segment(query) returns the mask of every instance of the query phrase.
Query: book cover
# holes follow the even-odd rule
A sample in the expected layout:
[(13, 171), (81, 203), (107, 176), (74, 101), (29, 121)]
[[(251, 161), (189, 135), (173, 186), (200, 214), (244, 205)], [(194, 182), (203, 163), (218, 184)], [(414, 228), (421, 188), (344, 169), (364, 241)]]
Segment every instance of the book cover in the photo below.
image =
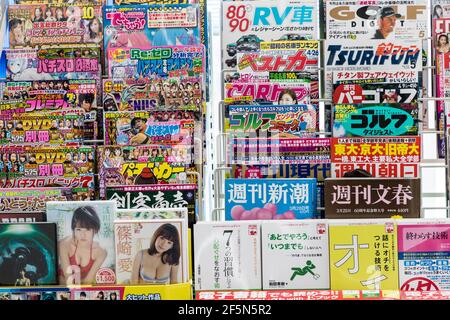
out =
[(11, 224), (7, 223), (5, 224), (0, 224), (0, 285), (5, 286), (24, 286), (47, 285), (54, 285), (58, 283), (57, 274), (56, 225), (53, 223), (29, 223)]
[(226, 222), (200, 222), (194, 225), (194, 267), (195, 290), (261, 290), (262, 286), (261, 279), (261, 250), (260, 223), (256, 221), (228, 221)]
[(185, 283), (189, 281), (188, 276), (188, 238), (187, 223), (186, 219), (153, 219), (149, 220), (114, 220), (116, 260), (117, 284), (160, 284), (170, 284)]
[(448, 237), (450, 228), (450, 221), (446, 219), (442, 220), (432, 220), (426, 219), (416, 220), (408, 219), (406, 220), (400, 220), (397, 227), (398, 237), (398, 250), (400, 290), (409, 291), (433, 291), (450, 290), (450, 284), (448, 280), (450, 277), (449, 265), (450, 261), (450, 241)]
[(261, 233), (263, 290), (286, 289), (292, 290), (305, 289), (330, 289), (329, 270), (328, 236), (327, 223), (320, 221), (309, 220), (311, 221), (277, 221), (263, 222), (261, 226)]
[(47, 221), (57, 223), (58, 233), (59, 283), (63, 285), (78, 284), (114, 284), (116, 279), (115, 272), (114, 238), (113, 227), (113, 221), (115, 217), (116, 207), (116, 201), (71, 201), (69, 202), (47, 202)]
[(345, 222), (329, 221), (330, 282), (330, 290), (398, 290), (398, 274), (397, 231), (394, 220), (385, 220), (378, 220), (346, 220)]

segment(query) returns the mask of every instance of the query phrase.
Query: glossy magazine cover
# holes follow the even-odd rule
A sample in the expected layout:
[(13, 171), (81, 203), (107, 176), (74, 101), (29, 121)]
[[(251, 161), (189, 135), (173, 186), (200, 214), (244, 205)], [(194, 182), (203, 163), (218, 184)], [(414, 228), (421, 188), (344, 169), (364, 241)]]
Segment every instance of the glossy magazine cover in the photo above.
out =
[(116, 212), (116, 205), (115, 201), (75, 201), (71, 202), (47, 202), (47, 221), (56, 223), (58, 231), (59, 283), (67, 285), (76, 284), (114, 284), (116, 279), (114, 247), (114, 236), (113, 223)]

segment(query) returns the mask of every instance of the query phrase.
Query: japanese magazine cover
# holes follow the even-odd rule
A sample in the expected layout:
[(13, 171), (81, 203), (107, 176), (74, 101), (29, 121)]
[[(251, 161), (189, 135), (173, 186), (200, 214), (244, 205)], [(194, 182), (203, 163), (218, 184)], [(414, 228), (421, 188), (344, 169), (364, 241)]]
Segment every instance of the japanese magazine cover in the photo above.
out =
[(222, 11), (222, 70), (233, 68), (234, 69), (236, 65), (236, 54), (241, 51), (257, 51), (260, 47), (260, 42), (269, 41), (317, 40), (319, 31), (318, 20), (319, 13), (318, 10), (318, 1), (314, 0), (303, 1), (300, 3), (294, 0), (282, 0), (277, 2), (267, 1), (224, 1)]
[(304, 138), (300, 139), (296, 138), (249, 138), (231, 137), (229, 145), (229, 152), (230, 164), (250, 165), (269, 164), (276, 165), (308, 163), (314, 164), (319, 163), (331, 163), (330, 150), (330, 138)]
[(356, 71), (363, 72), (371, 72), (391, 70), (408, 72), (413, 71), (419, 71), (419, 77), (422, 70), (422, 40), (394, 40), (387, 42), (384, 40), (374, 40), (356, 45), (348, 42), (348, 40), (338, 40), (334, 39), (326, 41), (325, 49), (325, 89), (326, 97), (330, 99), (333, 97), (333, 72), (352, 72)]
[(53, 285), (58, 284), (57, 273), (56, 236), (56, 225), (53, 223), (24, 223), (14, 224), (6, 223), (0, 225), (0, 285), (5, 286), (22, 286)]
[(255, 134), (257, 137), (278, 138), (308, 137), (313, 136), (316, 130), (316, 124), (318, 117), (318, 109), (313, 105), (281, 105), (277, 106), (263, 105), (254, 106), (248, 105), (232, 105), (227, 106), (229, 117), (225, 125), (226, 131), (235, 135), (239, 135), (251, 137)]
[(73, 201), (69, 202), (47, 202), (47, 221), (57, 223), (58, 245), (58, 256), (59, 264), (58, 275), (60, 284), (70, 285), (75, 284), (79, 285), (88, 284), (115, 284), (117, 275), (115, 265), (113, 220), (115, 219), (116, 209), (116, 201)]
[(420, 177), (420, 172), (419, 165), (421, 158), (421, 140), (418, 135), (417, 137), (357, 137), (331, 138), (331, 161), (332, 165), (331, 172), (332, 177), (337, 178), (343, 177), (347, 173), (359, 168), (363, 169), (369, 172), (372, 177), (385, 178), (415, 178)]
[(369, 105), (359, 104), (338, 104), (333, 106), (333, 137), (350, 137), (359, 136), (364, 137), (368, 136), (372, 137), (377, 136), (417, 136), (419, 129), (419, 108), (417, 104), (396, 104), (390, 103), (388, 104)]
[(355, 0), (348, 1), (336, 0), (326, 2), (326, 31), (328, 39), (344, 39), (348, 41), (356, 41), (376, 39), (398, 40), (403, 39), (422, 39), (426, 37), (429, 25), (428, 20), (429, 15), (428, 2), (425, 0), (404, 0), (400, 1), (378, 0), (372, 1), (368, 3)]
[(185, 283), (189, 281), (188, 270), (188, 242), (187, 219), (153, 219), (149, 220), (114, 220), (117, 275), (117, 284), (170, 284)]
[(400, 216), (404, 218), (420, 218), (421, 214), (420, 209), (421, 200), (420, 179), (416, 178), (409, 179), (403, 178), (341, 178), (337, 179), (325, 179), (325, 218), (342, 219), (365, 218), (390, 218), (394, 216)]
[[(319, 46), (319, 41), (276, 41), (272, 42), (260, 42), (258, 51), (240, 51), (236, 53), (236, 62), (231, 63), (227, 62), (230, 67), (236, 64), (237, 69), (238, 79), (231, 82), (233, 83), (225, 83), (225, 88), (226, 92), (235, 83), (264, 83), (273, 86), (277, 84), (295, 84), (309, 88), (310, 100), (318, 101), (319, 93), (319, 78), (318, 74)], [(288, 98), (281, 96), (278, 100), (280, 105), (280, 98), (283, 101)], [(290, 104), (288, 101), (283, 103)]]
[(136, 159), (129, 158), (130, 148), (126, 146), (119, 147), (107, 146), (98, 146), (98, 165), (100, 193), (100, 198), (105, 198), (106, 187), (110, 187), (128, 185), (139, 185), (172, 184), (196, 183), (196, 179), (188, 173), (196, 170), (194, 165), (189, 162), (172, 162), (167, 151), (162, 150), (163, 157), (158, 159), (152, 159), (149, 155)]
[(46, 208), (46, 201), (68, 201), (73, 200), (72, 190), (69, 188), (48, 187), (46, 188), (30, 188), (24, 189), (6, 188), (0, 188), (0, 211), (2, 214), (19, 213), (24, 213), (45, 212)]
[(126, 186), (106, 187), (106, 200), (116, 200), (118, 210), (119, 209), (157, 209), (174, 208), (188, 208), (189, 227), (196, 221), (196, 203), (197, 185), (193, 184), (167, 185), (148, 185)]
[(397, 227), (398, 237), (399, 272), (400, 290), (411, 291), (420, 291), (449, 290), (450, 286), (449, 282), (450, 274), (448, 269), (450, 249), (449, 234), (450, 225), (448, 220), (425, 219), (417, 220), (408, 220), (403, 221), (399, 220)]
[[(65, 113), (73, 113), (73, 109), (77, 109), (76, 113), (81, 112), (84, 116), (83, 123), (75, 122), (74, 127), (84, 128), (83, 138), (87, 140), (93, 140), (98, 134), (98, 123), (103, 121), (102, 114), (98, 111), (97, 104), (97, 89), (96, 80), (86, 80), (54, 80), (32, 81), (10, 81), (6, 82), (4, 95), (8, 102), (0, 105), (0, 114), (39, 112), (54, 112), (59, 111)], [(19, 103), (9, 103), (13, 101), (21, 102)]]
[(42, 113), (14, 114), (4, 115), (0, 115), (0, 129), (4, 129), (0, 134), (0, 145), (48, 145), (69, 144), (74, 145), (81, 144), (84, 139), (84, 113), (80, 110), (72, 109), (74, 110), (66, 110), (62, 112), (58, 111)]
[(195, 290), (261, 290), (262, 286), (261, 279), (261, 242), (260, 223), (256, 221), (230, 221), (221, 223), (213, 222), (199, 222), (194, 225), (194, 236)]
[(104, 30), (105, 34), (104, 41), (104, 51), (108, 53), (108, 49), (113, 48), (134, 47), (134, 48), (183, 45), (197, 45), (201, 44), (200, 28), (199, 21), (199, 8), (198, 4), (168, 4), (164, 5), (158, 4), (148, 5), (142, 4), (138, 6), (129, 6), (125, 5), (117, 6), (104, 6)]
[(124, 47), (110, 48), (106, 52), (108, 60), (108, 77), (116, 79), (132, 78), (136, 80), (143, 78), (155, 79), (159, 78), (164, 79), (175, 77), (190, 77), (195, 76), (199, 77), (203, 75), (205, 70), (205, 50), (203, 46), (182, 46), (162, 47), (140, 46), (134, 46), (130, 47)]
[[(445, 98), (450, 96), (450, 86), (449, 82), (450, 76), (450, 45), (448, 40), (450, 29), (450, 13), (448, 17), (436, 19), (433, 19), (433, 49), (436, 69), (435, 70), (435, 96), (439, 98)], [(440, 158), (445, 158), (446, 154), (446, 145), (445, 136), (448, 135), (446, 124), (450, 123), (450, 118), (449, 101), (436, 101), (437, 115), (437, 130), (446, 132), (443, 134), (438, 134), (438, 153)]]
[(291, 290), (314, 289), (330, 289), (330, 283), (329, 268), (328, 235), (327, 224), (323, 222), (312, 221), (282, 221), (264, 222), (261, 224), (262, 254), (262, 268), (263, 290), (268, 290), (287, 289)]
[(21, 177), (45, 177), (49, 176), (72, 177), (76, 177), (80, 175), (87, 175), (94, 174), (94, 155), (95, 157), (94, 147), (90, 146), (84, 146), (80, 147), (72, 146), (48, 146), (44, 147), (26, 146), (2, 146), (0, 149), (2, 156), (0, 177), (14, 178)]
[(7, 70), (6, 69), (7, 80), (18, 81), (51, 80), (74, 80), (92, 79), (96, 80), (98, 92), (101, 92), (101, 68), (100, 47), (83, 45), (80, 47), (65, 47), (42, 49), (14, 49), (6, 50), (6, 54)]
[(177, 112), (165, 113), (171, 118), (166, 121), (161, 121), (155, 117), (155, 113), (143, 111), (130, 111), (120, 112), (115, 111), (103, 113), (105, 122), (104, 126), (105, 130), (104, 136), (106, 145), (129, 145), (152, 144), (185, 145), (193, 145), (194, 127), (195, 123), (194, 119), (184, 119), (180, 120), (174, 118), (177, 116)]
[(317, 202), (318, 210), (318, 214), (322, 212), (325, 205), (324, 202), (324, 179), (331, 177), (331, 163), (319, 163), (315, 164), (305, 163), (294, 164), (276, 165), (265, 164), (259, 165), (232, 165), (231, 177), (236, 178), (243, 178), (247, 179), (252, 178), (268, 179), (275, 178), (315, 178), (317, 181)]
[(394, 220), (378, 219), (380, 220), (348, 220), (341, 222), (334, 220), (329, 222), (328, 228), (329, 232), (330, 276), (331, 290), (398, 290), (399, 281), (398, 268), (397, 239), (397, 231)]
[(66, 44), (96, 44), (100, 45), (103, 41), (103, 26), (102, 7), (85, 4), (79, 4), (75, 5), (66, 3), (52, 4), (10, 5), (8, 9), (9, 37), (9, 44), (12, 49), (31, 47), (55, 47)]
[(312, 179), (225, 179), (225, 220), (262, 220), (295, 219), (307, 219), (315, 217), (317, 208), (317, 196), (316, 189), (317, 181)]
[(109, 79), (103, 80), (103, 106), (105, 111), (139, 111), (172, 110), (181, 110), (186, 111), (188, 115), (193, 111), (199, 111), (203, 110), (204, 97), (203, 96), (203, 82), (202, 77), (177, 77), (169, 79), (139, 79), (135, 80), (131, 79)]
[(333, 72), (333, 103), (338, 104), (371, 104), (390, 103), (417, 104), (421, 93), (419, 83), (419, 76), (417, 71), (403, 71), (374, 71), (373, 72), (345, 71)]
[(94, 174), (86, 174), (73, 177), (49, 176), (35, 177), (31, 176), (17, 177), (9, 177), (0, 179), (0, 186), (3, 188), (38, 188), (49, 187), (56, 188), (54, 187), (70, 188), (73, 194), (74, 200), (93, 200), (95, 197), (94, 178)]

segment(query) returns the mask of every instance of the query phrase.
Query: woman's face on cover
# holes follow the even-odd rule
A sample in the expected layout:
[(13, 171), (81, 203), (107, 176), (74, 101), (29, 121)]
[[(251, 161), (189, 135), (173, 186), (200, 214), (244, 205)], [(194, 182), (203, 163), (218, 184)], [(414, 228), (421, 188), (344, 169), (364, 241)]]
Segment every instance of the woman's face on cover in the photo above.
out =
[(74, 236), (76, 241), (83, 242), (92, 242), (94, 235), (94, 230), (92, 229), (82, 228), (77, 226), (74, 230)]
[(169, 250), (173, 247), (173, 242), (167, 239), (162, 236), (160, 236), (156, 239), (155, 246), (155, 247), (158, 253), (163, 253)]

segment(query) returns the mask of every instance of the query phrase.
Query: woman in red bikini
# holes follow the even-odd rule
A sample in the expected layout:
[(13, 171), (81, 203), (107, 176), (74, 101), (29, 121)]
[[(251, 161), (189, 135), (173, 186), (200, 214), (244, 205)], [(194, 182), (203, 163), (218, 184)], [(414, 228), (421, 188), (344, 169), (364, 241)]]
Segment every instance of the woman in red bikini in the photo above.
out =
[(100, 226), (100, 220), (94, 208), (90, 206), (83, 206), (75, 209), (72, 219), (71, 226), (73, 234), (61, 240), (58, 245), (59, 259), (60, 264), (59, 277), (60, 284), (91, 284), (95, 283), (95, 275), (107, 256), (106, 250), (101, 247), (98, 242), (93, 241), (94, 236), (99, 232)]

